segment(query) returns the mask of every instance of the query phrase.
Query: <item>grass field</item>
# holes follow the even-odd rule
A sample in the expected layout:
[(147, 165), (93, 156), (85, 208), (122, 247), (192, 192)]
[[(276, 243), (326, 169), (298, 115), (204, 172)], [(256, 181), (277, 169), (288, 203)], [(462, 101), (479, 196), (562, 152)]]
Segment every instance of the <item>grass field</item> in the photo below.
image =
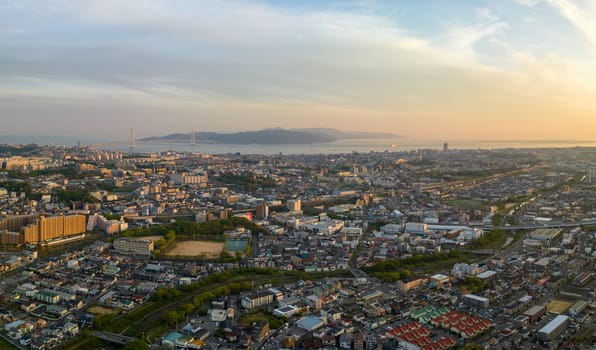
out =
[(11, 350), (15, 348), (14, 346), (5, 340), (1, 338), (0, 339), (0, 350)]
[(175, 256), (199, 256), (204, 255), (207, 257), (219, 257), (223, 250), (224, 246), (223, 242), (190, 241), (189, 241), (176, 241), (166, 255)]
[(551, 313), (560, 314), (564, 313), (572, 304), (573, 303), (557, 300), (553, 300), (547, 304), (547, 311)]
[(117, 311), (112, 309), (103, 307), (101, 306), (92, 306), (87, 309), (87, 313), (88, 312), (92, 314), (97, 315), (116, 314), (118, 312)]
[(465, 209), (479, 209), (482, 205), (482, 203), (478, 201), (472, 200), (462, 199), (458, 199), (456, 200), (451, 200), (447, 201), (448, 204)]

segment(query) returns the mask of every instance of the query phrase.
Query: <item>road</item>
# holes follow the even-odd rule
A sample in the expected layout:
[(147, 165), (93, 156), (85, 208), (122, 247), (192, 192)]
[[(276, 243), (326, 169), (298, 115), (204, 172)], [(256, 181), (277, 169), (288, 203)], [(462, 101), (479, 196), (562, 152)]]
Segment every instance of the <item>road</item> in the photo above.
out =
[[(523, 225), (496, 226), (490, 225), (482, 225), (476, 226), (472, 225), (468, 225), (469, 227), (482, 229), (486, 230), (497, 229), (505, 231), (514, 230), (529, 230), (549, 228), (568, 228), (590, 226), (596, 226), (596, 219), (591, 219), (586, 221), (566, 222), (557, 222), (545, 224)], [(455, 224), (440, 224), (440, 226), (451, 227), (457, 228), (458, 227), (466, 226), (467, 225)]]
[(113, 343), (121, 345), (125, 345), (134, 341), (135, 339), (136, 338), (129, 337), (114, 333), (107, 332), (93, 331), (92, 335), (103, 340)]

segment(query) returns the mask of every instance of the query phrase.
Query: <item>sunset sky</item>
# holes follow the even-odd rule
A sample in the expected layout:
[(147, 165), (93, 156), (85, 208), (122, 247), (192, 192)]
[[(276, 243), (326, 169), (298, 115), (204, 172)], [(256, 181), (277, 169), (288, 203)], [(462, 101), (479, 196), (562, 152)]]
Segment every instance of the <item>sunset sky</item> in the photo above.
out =
[(134, 126), (139, 137), (177, 132), (254, 130), (271, 127), (333, 127), (344, 130), (383, 131), (420, 139), (567, 140), (595, 140), (596, 125), (596, 0), (534, 0), (336, 1), (301, 1), (91, 0), (71, 1), (0, 0), (0, 135), (69, 135), (126, 139), (130, 128)]

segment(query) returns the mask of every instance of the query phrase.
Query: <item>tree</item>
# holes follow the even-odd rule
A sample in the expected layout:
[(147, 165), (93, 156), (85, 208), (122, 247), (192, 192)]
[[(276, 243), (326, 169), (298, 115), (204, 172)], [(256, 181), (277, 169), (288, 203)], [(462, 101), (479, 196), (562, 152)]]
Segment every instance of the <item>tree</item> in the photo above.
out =
[(483, 290), (488, 286), (486, 282), (485, 282), (479, 278), (474, 276), (467, 276), (464, 281), (464, 284), (469, 288), (472, 293), (476, 293)]
[(195, 308), (194, 304), (190, 303), (184, 305), (184, 313), (186, 316), (190, 316), (195, 310)]
[(93, 327), (98, 330), (104, 330), (108, 328), (113, 322), (115, 318), (116, 317), (112, 314), (106, 314), (104, 315), (96, 316), (93, 321)]
[(223, 328), (218, 328), (215, 332), (215, 336), (220, 338), (224, 338), (225, 336), (225, 329)]
[(495, 213), (492, 218), (492, 224), (495, 226), (502, 226), (504, 222), (504, 218), (503, 215), (499, 214), (500, 213)]
[(129, 343), (120, 349), (123, 350), (146, 350), (150, 349), (149, 346), (143, 340), (139, 339), (135, 339), (133, 342)]
[(167, 312), (164, 316), (164, 319), (168, 325), (169, 324), (174, 325), (183, 319), (183, 315), (182, 315), (176, 311), (169, 311), (171, 312)]

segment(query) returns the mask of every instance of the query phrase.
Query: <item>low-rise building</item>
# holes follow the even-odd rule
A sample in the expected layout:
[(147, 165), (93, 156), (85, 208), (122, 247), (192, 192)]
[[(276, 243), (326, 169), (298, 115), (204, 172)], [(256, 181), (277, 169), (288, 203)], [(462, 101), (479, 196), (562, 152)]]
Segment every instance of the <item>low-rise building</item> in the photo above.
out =
[(274, 300), (274, 294), (269, 292), (254, 292), (241, 298), (241, 303), (242, 307), (246, 309), (253, 309), (260, 306), (272, 304)]
[(568, 325), (570, 321), (569, 316), (560, 315), (556, 317), (537, 332), (537, 336), (539, 340), (545, 341), (549, 341), (555, 338), (563, 332)]

